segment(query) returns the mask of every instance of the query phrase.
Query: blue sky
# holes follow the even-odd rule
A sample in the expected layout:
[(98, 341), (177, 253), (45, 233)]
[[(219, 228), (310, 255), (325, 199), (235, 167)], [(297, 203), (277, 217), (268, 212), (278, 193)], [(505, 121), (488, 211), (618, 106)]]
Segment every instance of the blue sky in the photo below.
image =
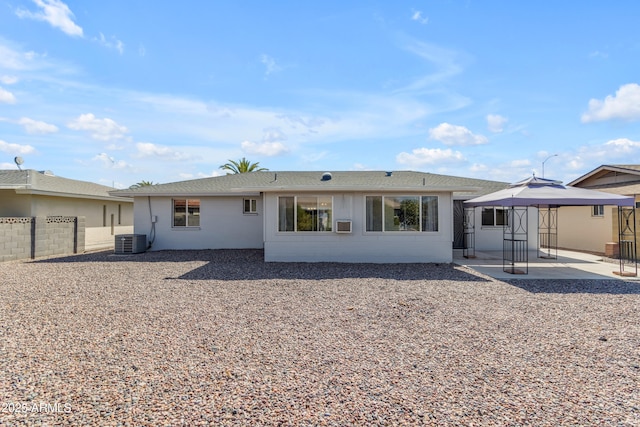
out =
[(640, 163), (640, 36), (637, 32), (640, 3), (632, 1), (570, 3), (551, 1), (340, 1), (306, 2), (272, 1), (97, 2), (49, 0), (0, 0), (0, 169), (16, 169), (13, 158), (21, 155), (24, 168), (53, 171), (56, 175), (123, 188), (143, 180), (162, 183), (223, 174), (218, 167), (231, 159), (247, 158), (271, 170), (412, 170), (514, 182), (535, 174), (551, 178), (568, 182), (603, 164)]

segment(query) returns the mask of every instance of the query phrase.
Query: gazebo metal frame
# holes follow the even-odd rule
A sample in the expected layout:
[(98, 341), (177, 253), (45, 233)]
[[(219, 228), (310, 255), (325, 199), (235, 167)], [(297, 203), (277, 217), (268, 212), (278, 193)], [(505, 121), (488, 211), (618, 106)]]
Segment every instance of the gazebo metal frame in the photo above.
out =
[[(538, 258), (557, 259), (558, 241), (558, 209), (563, 206), (614, 205), (618, 207), (618, 240), (620, 264), (619, 272), (613, 272), (623, 276), (637, 276), (637, 254), (635, 204), (635, 198), (586, 189), (562, 186), (560, 181), (542, 179), (533, 177), (511, 185), (506, 189), (465, 201), (464, 239), (465, 245), (463, 253), (464, 257), (475, 257), (475, 208), (479, 206), (501, 206), (507, 209), (507, 220), (503, 226), (503, 271), (514, 274), (528, 274), (529, 262), (528, 251), (529, 234), (528, 229), (529, 207), (538, 208)], [(633, 269), (627, 268), (630, 264), (634, 265)]]

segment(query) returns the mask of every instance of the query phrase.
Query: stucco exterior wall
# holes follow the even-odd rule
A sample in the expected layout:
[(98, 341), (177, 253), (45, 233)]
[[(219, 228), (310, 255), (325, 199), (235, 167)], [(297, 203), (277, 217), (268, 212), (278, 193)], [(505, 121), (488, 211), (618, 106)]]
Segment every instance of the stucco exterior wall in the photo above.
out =
[(85, 216), (87, 220), (87, 227), (111, 227), (111, 218), (113, 215), (113, 220), (114, 226), (129, 226), (133, 225), (133, 203), (126, 201), (117, 201), (75, 198), (68, 198), (44, 196), (31, 196), (31, 216), (59, 215), (78, 216)]
[[(482, 207), (476, 207), (474, 211), (475, 231), (475, 249), (479, 251), (503, 251), (504, 231), (503, 226), (482, 226)], [(528, 246), (529, 250), (536, 250), (538, 246), (538, 209), (534, 207), (527, 207)]]
[(85, 250), (90, 251), (109, 249), (114, 247), (115, 237), (116, 235), (133, 233), (133, 225), (127, 226), (114, 226), (113, 228), (109, 226), (105, 227), (87, 227), (85, 230), (86, 239)]
[[(172, 197), (151, 197), (151, 213), (147, 197), (141, 197), (135, 198), (134, 209), (134, 234), (147, 234), (147, 242), (153, 241), (151, 250), (184, 249), (254, 249), (263, 247), (263, 219), (261, 196), (249, 197), (257, 200), (258, 213), (254, 214), (243, 214), (243, 197), (234, 196), (232, 197), (192, 197), (200, 200), (200, 227), (173, 227), (172, 202)], [(158, 220), (155, 223), (155, 239), (152, 235), (151, 214)]]
[[(351, 262), (398, 263), (452, 262), (453, 220), (453, 203), (450, 193), (417, 193), (403, 192), (395, 195), (438, 195), (439, 225), (437, 232), (365, 232), (365, 195), (379, 195), (383, 193), (353, 193), (333, 194), (333, 214), (334, 229), (336, 220), (352, 220), (352, 233), (346, 234), (331, 232), (278, 232), (278, 197), (300, 195), (295, 193), (269, 194), (265, 196), (265, 261), (300, 262)], [(313, 196), (331, 196), (332, 194), (314, 193)]]
[(604, 254), (605, 250), (605, 246), (607, 242), (618, 242), (618, 236), (613, 234), (613, 218), (617, 213), (617, 207), (609, 206), (604, 206), (604, 216), (592, 216), (592, 206), (567, 207), (558, 208), (558, 246), (562, 248), (590, 252), (600, 253)]
[(0, 217), (31, 217), (31, 195), (17, 195), (14, 190), (8, 190), (0, 189)]
[(86, 232), (84, 236), (84, 250), (96, 250), (114, 248), (114, 235), (121, 234), (128, 234), (133, 232), (133, 202), (126, 200), (120, 201), (102, 200), (86, 198), (55, 197), (51, 196), (24, 194), (18, 194), (13, 190), (0, 190), (0, 217), (13, 217), (64, 216), (81, 217), (85, 218)]

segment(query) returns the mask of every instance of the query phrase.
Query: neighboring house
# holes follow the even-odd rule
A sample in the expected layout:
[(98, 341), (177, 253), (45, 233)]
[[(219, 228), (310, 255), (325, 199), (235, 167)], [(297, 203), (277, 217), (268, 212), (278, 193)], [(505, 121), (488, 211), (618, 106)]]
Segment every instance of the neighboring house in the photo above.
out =
[[(617, 208), (612, 206), (591, 206), (587, 207), (562, 207), (558, 212), (558, 246), (562, 248), (579, 250), (603, 254), (607, 253), (607, 247), (618, 241)], [(567, 184), (576, 187), (601, 191), (628, 196), (635, 196), (637, 209), (640, 201), (640, 165), (603, 165)]]
[(41, 172), (33, 170), (0, 170), (0, 217), (33, 217), (64, 216), (85, 217), (85, 250), (92, 250), (113, 248), (116, 234), (129, 233), (133, 232), (133, 204), (130, 198), (117, 197), (109, 194), (114, 188), (93, 183), (54, 176), (51, 172)]
[(408, 171), (355, 171), (351, 172), (253, 172), (164, 184), (110, 192), (114, 195), (134, 197), (134, 233), (147, 235), (152, 250), (175, 249), (212, 249), (263, 248), (265, 261), (338, 262), (451, 262), (453, 257), (452, 246), (461, 247), (463, 213), (462, 200), (506, 187), (506, 183)]

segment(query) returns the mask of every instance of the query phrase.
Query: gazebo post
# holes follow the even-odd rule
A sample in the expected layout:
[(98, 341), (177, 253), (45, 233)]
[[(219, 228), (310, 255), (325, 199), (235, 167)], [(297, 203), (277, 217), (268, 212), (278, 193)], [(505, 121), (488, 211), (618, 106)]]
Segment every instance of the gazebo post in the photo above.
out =
[(463, 235), (463, 256), (466, 258), (475, 258), (475, 213), (476, 207), (470, 208), (464, 208)]
[[(548, 206), (546, 211), (539, 206), (538, 207), (538, 257), (548, 259), (557, 259), (557, 227), (558, 207), (554, 207)], [(545, 246), (547, 248), (547, 252), (545, 255), (542, 250)], [(550, 250), (555, 249), (555, 253), (553, 256)]]
[[(512, 205), (509, 209), (508, 219), (503, 226), (503, 271), (512, 274), (528, 274), (528, 207), (516, 206)], [(524, 270), (516, 269), (516, 263), (525, 263)]]
[[(636, 222), (635, 207), (626, 210), (624, 206), (618, 206), (618, 237), (619, 259), (619, 271), (613, 271), (614, 274), (627, 277), (633, 277), (637, 276), (638, 267), (637, 256), (636, 227)], [(635, 271), (625, 271), (625, 263), (626, 259), (632, 261), (635, 267)]]

